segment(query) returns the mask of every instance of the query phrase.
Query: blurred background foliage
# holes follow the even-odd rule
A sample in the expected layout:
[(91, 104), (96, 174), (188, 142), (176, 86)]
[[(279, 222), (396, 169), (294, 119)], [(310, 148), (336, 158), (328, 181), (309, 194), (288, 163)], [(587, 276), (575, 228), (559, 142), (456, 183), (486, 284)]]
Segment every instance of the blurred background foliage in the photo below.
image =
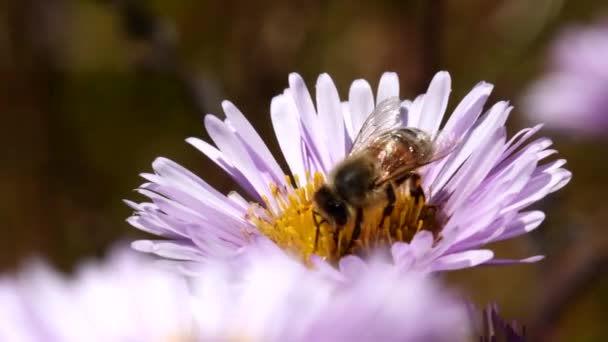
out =
[[(221, 115), (220, 101), (228, 98), (241, 108), (273, 149), (278, 151), (269, 119), (270, 99), (287, 85), (288, 72), (301, 72), (312, 90), (318, 73), (329, 72), (344, 98), (353, 79), (363, 77), (375, 86), (383, 70), (399, 72), (403, 97), (411, 97), (423, 90), (436, 70), (449, 70), (453, 78), (452, 107), (480, 79), (496, 84), (491, 100), (510, 99), (516, 106), (509, 124), (510, 135), (526, 125), (517, 104), (527, 85), (546, 69), (548, 46), (562, 28), (572, 23), (587, 23), (608, 14), (607, 1), (526, 0), (316, 1), (269, 1), (11, 0), (0, 3), (0, 110), (1, 115), (0, 222), (3, 230), (0, 242), (0, 267), (7, 272), (32, 255), (43, 255), (67, 270), (83, 257), (99, 255), (113, 242), (132, 239), (140, 234), (123, 221), (131, 212), (120, 200), (137, 197), (131, 190), (141, 183), (137, 173), (149, 171), (152, 159), (164, 155), (190, 168), (223, 191), (228, 192), (234, 185), (218, 168), (183, 142), (187, 136), (206, 136), (201, 120), (206, 112)], [(496, 246), (502, 255), (512, 257), (544, 253), (550, 257), (535, 265), (475, 269), (448, 274), (448, 279), (480, 304), (496, 300), (505, 315), (527, 321), (534, 333), (546, 340), (598, 341), (607, 336), (608, 300), (606, 276), (606, 200), (608, 164), (605, 159), (606, 142), (576, 140), (566, 135), (553, 135), (556, 146), (575, 175), (568, 187), (539, 205), (549, 216), (539, 232)]]

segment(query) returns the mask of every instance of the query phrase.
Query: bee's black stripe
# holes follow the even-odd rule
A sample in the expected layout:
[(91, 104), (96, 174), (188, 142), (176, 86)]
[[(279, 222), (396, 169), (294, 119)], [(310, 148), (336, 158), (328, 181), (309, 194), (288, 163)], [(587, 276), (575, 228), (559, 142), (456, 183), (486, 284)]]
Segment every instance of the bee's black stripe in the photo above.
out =
[(361, 226), (363, 219), (363, 209), (358, 207), (357, 211), (352, 235), (347, 248), (346, 250), (347, 252), (353, 247), (354, 241), (358, 239), (360, 237), (361, 231)]
[(391, 215), (393, 210), (394, 210), (394, 205), (396, 200), (396, 196), (395, 194), (393, 185), (389, 183), (386, 187), (387, 204), (383, 211), (383, 215), (379, 225), (379, 227), (382, 227), (385, 220), (385, 219)]

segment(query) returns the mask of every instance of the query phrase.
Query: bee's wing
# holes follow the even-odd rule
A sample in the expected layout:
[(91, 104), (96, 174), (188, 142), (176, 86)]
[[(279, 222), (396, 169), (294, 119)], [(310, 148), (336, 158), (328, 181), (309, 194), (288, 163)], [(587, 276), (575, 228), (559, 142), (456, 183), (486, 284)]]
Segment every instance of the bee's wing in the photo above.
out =
[(390, 181), (397, 180), (405, 176), (410, 172), (416, 169), (442, 159), (447, 156), (455, 150), (461, 140), (454, 136), (444, 133), (440, 134), (433, 138), (424, 132), (414, 128), (407, 128), (407, 130), (415, 132), (418, 136), (417, 139), (424, 140), (428, 143), (431, 143), (433, 147), (431, 156), (425, 162), (421, 163), (412, 158), (405, 158), (395, 157), (389, 154), (385, 157), (379, 158), (380, 168), (383, 171), (374, 184), (378, 186)]
[(461, 137), (458, 137), (452, 134), (448, 134), (442, 130), (435, 138), (433, 141), (433, 154), (429, 161), (421, 166), (429, 164), (442, 159), (452, 153), (459, 145), (462, 140)]
[(397, 97), (390, 97), (380, 102), (375, 108), (365, 121), (362, 126), (354, 141), (349, 154), (354, 154), (364, 149), (366, 145), (384, 133), (403, 126), (403, 120), (401, 110), (401, 100)]

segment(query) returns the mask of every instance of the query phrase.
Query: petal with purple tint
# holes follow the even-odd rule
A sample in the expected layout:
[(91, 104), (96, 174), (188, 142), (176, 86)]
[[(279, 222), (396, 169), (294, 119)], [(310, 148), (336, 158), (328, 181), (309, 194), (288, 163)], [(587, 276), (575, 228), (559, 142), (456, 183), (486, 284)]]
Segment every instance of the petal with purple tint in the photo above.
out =
[(344, 257), (340, 260), (339, 264), (339, 268), (340, 272), (346, 276), (346, 278), (355, 278), (359, 274), (367, 269), (368, 265), (360, 258), (356, 256), (351, 255)]
[(265, 163), (269, 172), (271, 173), (275, 182), (282, 182), (285, 174), (281, 169), (274, 157), (262, 139), (250, 123), (236, 106), (229, 101), (226, 100), (221, 103), (227, 118), (234, 127), (241, 138), (247, 142), (251, 152), (256, 153)]
[(470, 250), (462, 252), (445, 255), (435, 260), (432, 266), (432, 271), (442, 271), (453, 270), (472, 267), (485, 263), (492, 259), (495, 253), (489, 250)]
[(303, 140), (300, 134), (300, 128), (298, 122), (298, 118), (291, 113), (289, 109), (289, 104), (285, 95), (280, 95), (273, 98), (271, 104), (271, 118), (276, 137), (283, 154), (293, 175), (297, 175), (301, 179), (305, 179), (305, 171), (304, 162), (305, 156), (303, 146)]
[(316, 88), (317, 109), (321, 128), (323, 133), (324, 142), (330, 154), (331, 164), (336, 164), (344, 158), (345, 154), (345, 149), (343, 144), (345, 131), (343, 117), (341, 111), (341, 104), (337, 89), (328, 74), (323, 74), (318, 77)]
[(374, 108), (374, 97), (370, 86), (367, 81), (359, 79), (354, 81), (350, 87), (349, 96), (349, 111), (351, 115), (353, 136), (356, 136), (361, 128), (364, 122)]
[[(458, 105), (439, 134), (437, 139), (440, 141), (453, 140), (455, 144), (460, 143), (463, 136), (471, 129), (481, 113), (484, 105), (493, 88), (491, 84), (481, 82), (473, 88)], [(432, 185), (440, 170), (441, 171), (446, 162), (447, 158), (445, 158), (432, 164), (424, 176), (425, 181)]]
[(487, 242), (494, 242), (512, 238), (528, 233), (539, 227), (545, 218), (545, 214), (540, 211), (529, 211), (527, 212), (518, 213), (516, 217), (506, 226), (506, 228), (502, 234), (496, 238)]
[(419, 127), (421, 119), (422, 113), (422, 108), (425, 97), (425, 93), (415, 98), (409, 107), (408, 120), (408, 127)]
[(270, 196), (267, 182), (265, 182), (249, 153), (243, 144), (227, 126), (220, 120), (216, 117), (208, 114), (205, 118), (205, 125), (209, 135), (223, 154), (225, 158), (229, 159), (233, 165), (237, 166), (257, 193), (250, 194), (260, 200), (262, 195)]
[(451, 79), (448, 72), (442, 71), (444, 72), (438, 72), (433, 78), (425, 95), (421, 110), (421, 116), (417, 127), (427, 132), (432, 136), (436, 134), (442, 121), (447, 106), (449, 95), (451, 91)]
[(238, 169), (228, 160), (225, 158), (223, 153), (210, 144), (198, 138), (191, 137), (186, 139), (187, 142), (205, 155), (212, 161), (221, 168), (245, 191), (250, 194), (256, 194), (255, 190), (244, 174)]
[(571, 172), (563, 169), (559, 169), (553, 172), (537, 174), (533, 176), (528, 184), (522, 192), (518, 195), (516, 201), (503, 209), (504, 213), (515, 210), (519, 210), (541, 199), (550, 193), (562, 187), (569, 182), (572, 176)]
[(430, 251), (434, 240), (433, 234), (430, 231), (423, 230), (415, 234), (410, 244), (410, 252), (415, 258), (419, 258)]
[(399, 97), (399, 79), (397, 74), (393, 72), (385, 72), (381, 77), (378, 87), (376, 102), (376, 105), (380, 103), (384, 100), (391, 97)]
[(442, 170), (429, 188), (433, 190), (432, 196), (439, 194), (444, 191), (444, 186), (450, 180), (465, 161), (479, 148), (483, 148), (486, 140), (498, 130), (503, 127), (510, 110), (505, 102), (499, 102), (493, 106), (487, 113), (482, 116), (475, 126), (462, 141), (460, 147), (455, 150), (448, 158), (443, 166)]
[(155, 160), (152, 165), (153, 169), (160, 178), (161, 179), (155, 179), (156, 184), (169, 184), (185, 189), (191, 189), (193, 193), (196, 193), (196, 197), (212, 205), (222, 206), (224, 203), (224, 195), (222, 194), (190, 171), (178, 164), (168, 159), (160, 157)]
[(493, 135), (489, 136), (483, 143), (482, 147), (475, 152), (464, 164), (451, 181), (446, 185), (445, 190), (449, 193), (454, 193), (448, 200), (444, 208), (449, 215), (453, 213), (455, 209), (463, 203), (490, 171), (495, 161), (499, 158), (504, 146), (505, 133), (501, 130), (497, 130)]
[(159, 236), (172, 239), (176, 239), (181, 238), (185, 236), (185, 234), (179, 234), (173, 231), (169, 228), (146, 217), (140, 214), (126, 218), (127, 222), (133, 226), (145, 232)]
[(503, 265), (524, 264), (535, 263), (544, 259), (546, 257), (543, 255), (538, 255), (534, 256), (522, 259), (493, 259), (484, 263), (484, 265)]
[(321, 164), (321, 169), (327, 171), (331, 167), (331, 163), (328, 150), (324, 146), (319, 127), (319, 120), (310, 94), (301, 76), (295, 73), (289, 74), (290, 91), (297, 109), (299, 111), (304, 134), (310, 142), (309, 148), (318, 158)]
[(342, 113), (344, 117), (345, 135), (345, 156), (350, 150), (355, 137), (355, 133), (353, 132), (353, 128), (352, 117), (350, 111), (349, 102), (341, 102)]
[(194, 246), (190, 241), (171, 241), (171, 242), (159, 240), (137, 240), (130, 245), (136, 250), (147, 253), (151, 253), (163, 257), (173, 259), (199, 261), (203, 259), (203, 255), (199, 249)]

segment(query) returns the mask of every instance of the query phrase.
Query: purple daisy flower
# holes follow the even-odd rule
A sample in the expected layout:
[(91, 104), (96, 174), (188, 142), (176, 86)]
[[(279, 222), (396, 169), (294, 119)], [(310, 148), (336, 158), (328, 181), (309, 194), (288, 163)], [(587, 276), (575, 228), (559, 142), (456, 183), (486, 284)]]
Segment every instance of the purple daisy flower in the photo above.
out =
[(608, 53), (608, 20), (603, 20), (590, 27), (576, 26), (566, 29), (553, 44), (550, 54), (552, 64), (548, 72), (527, 91), (523, 102), (524, 108), (529, 118), (534, 121), (546, 122), (548, 128), (554, 129), (572, 135), (601, 137), (608, 129), (608, 97), (606, 96), (608, 87), (608, 63), (605, 58)]
[(565, 160), (544, 161), (556, 152), (547, 138), (531, 139), (541, 126), (524, 129), (508, 140), (505, 125), (511, 109), (507, 102), (498, 102), (482, 114), (484, 105), (494, 86), (482, 81), (458, 104), (441, 129), (451, 87), (451, 80), (448, 72), (438, 72), (426, 92), (412, 101), (402, 101), (393, 119), (402, 127), (416, 128), (437, 142), (455, 140), (446, 157), (415, 170), (420, 177), (419, 192), (423, 192), (422, 200), (409, 189), (397, 191), (394, 209), (386, 221), (382, 208), (365, 208), (360, 235), (351, 248), (340, 249), (342, 238), (353, 231), (353, 223), (341, 229), (339, 238), (332, 229), (315, 221), (313, 195), (325, 181), (334, 166), (346, 157), (363, 124), (376, 107), (399, 96), (399, 82), (396, 73), (385, 73), (380, 80), (376, 97), (367, 81), (355, 80), (350, 88), (348, 101), (342, 102), (330, 77), (325, 73), (318, 78), (316, 86), (316, 106), (301, 77), (295, 73), (289, 76), (289, 88), (272, 100), (270, 112), (277, 139), (290, 170), (288, 177), (244, 115), (230, 102), (224, 100), (225, 121), (209, 114), (205, 119), (206, 128), (216, 147), (195, 137), (186, 140), (224, 169), (252, 199), (253, 204), (235, 191), (225, 196), (193, 173), (163, 157), (153, 162), (154, 173), (141, 175), (148, 181), (137, 190), (152, 200), (144, 203), (127, 202), (136, 212), (127, 220), (137, 228), (160, 236), (165, 239), (136, 241), (133, 248), (172, 259), (195, 262), (217, 257), (229, 257), (242, 248), (252, 245), (258, 236), (265, 236), (279, 246), (307, 260), (315, 255), (337, 264), (343, 256), (352, 255), (347, 262), (378, 248), (391, 251), (394, 262), (403, 268), (434, 271), (464, 268), (482, 264), (526, 263), (540, 260), (541, 255), (519, 260), (495, 259), (493, 251), (481, 248), (486, 244), (526, 234), (539, 226), (544, 218), (543, 212), (525, 209), (530, 205), (564, 186), (572, 176), (563, 167)]

